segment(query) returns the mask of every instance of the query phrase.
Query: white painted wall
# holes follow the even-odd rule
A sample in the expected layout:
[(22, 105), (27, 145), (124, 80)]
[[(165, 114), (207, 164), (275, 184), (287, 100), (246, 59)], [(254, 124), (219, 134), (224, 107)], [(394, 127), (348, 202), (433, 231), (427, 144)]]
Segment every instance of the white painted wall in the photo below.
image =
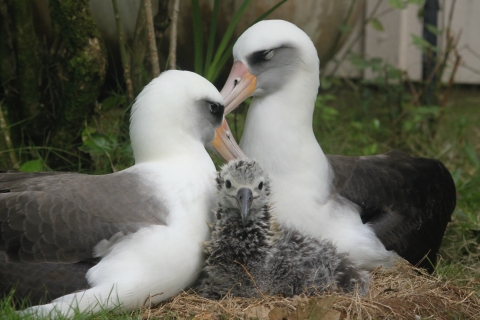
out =
[[(421, 80), (422, 57), (421, 51), (412, 44), (412, 34), (422, 37), (422, 22), (418, 17), (418, 6), (410, 5), (404, 10), (391, 9), (387, 0), (382, 0), (376, 15), (384, 27), (384, 31), (377, 31), (370, 25), (365, 25), (363, 36), (361, 32), (365, 17), (369, 17), (378, 0), (367, 0), (363, 19), (359, 21), (352, 35), (340, 52), (336, 55), (335, 59), (339, 59), (345, 52), (350, 43), (360, 36), (359, 40), (353, 48), (354, 52), (361, 54), (367, 58), (378, 57), (391, 64), (403, 70), (407, 71), (410, 78), (416, 81)], [(462, 59), (454, 79), (456, 83), (480, 84), (480, 0), (457, 0), (453, 16), (451, 29), (454, 35), (459, 39), (457, 47)], [(360, 73), (347, 62), (341, 64), (336, 73), (336, 76), (357, 78), (362, 77), (368, 79), (372, 77), (371, 72)], [(445, 29), (451, 9), (453, 0), (440, 0), (441, 8), (439, 15), (439, 29)], [(335, 63), (331, 60), (322, 72), (329, 74), (332, 70)], [(451, 73), (448, 69), (444, 74), (443, 81), (448, 81)], [(439, 46), (445, 46), (445, 39), (439, 36)], [(452, 56), (449, 64), (453, 67), (454, 62)]]

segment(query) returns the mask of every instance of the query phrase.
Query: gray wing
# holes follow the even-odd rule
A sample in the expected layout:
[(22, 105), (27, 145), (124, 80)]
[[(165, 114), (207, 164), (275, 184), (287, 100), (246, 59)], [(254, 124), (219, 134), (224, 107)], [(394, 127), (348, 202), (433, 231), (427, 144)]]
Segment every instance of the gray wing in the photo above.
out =
[(168, 213), (164, 205), (137, 173), (123, 171), (118, 173), (97, 176), (71, 173), (0, 173), (0, 218), (1, 228), (0, 249), (6, 253), (8, 261), (66, 263), (75, 263), (81, 261), (95, 261), (92, 252), (94, 247), (99, 241), (132, 233), (145, 226), (165, 224), (165, 219)]
[(87, 289), (89, 286), (85, 276), (87, 272), (94, 264), (87, 262), (80, 262), (71, 264), (29, 263), (7, 263), (5, 253), (0, 252), (0, 296), (4, 298), (10, 294), (13, 289), (13, 298), (15, 303), (24, 303), (26, 298), (33, 304), (37, 304), (46, 303), (63, 295), (77, 291)]
[(360, 214), (363, 222), (368, 223), (372, 226), (376, 234), (388, 250), (393, 250), (413, 264), (418, 264), (425, 256), (429, 257), (419, 265), (431, 271), (446, 228), (456, 204), (456, 192), (453, 180), (448, 170), (440, 161), (433, 159), (412, 157), (402, 151), (392, 151), (382, 155), (363, 157), (327, 156), (334, 173), (334, 192), (356, 204), (361, 208)]

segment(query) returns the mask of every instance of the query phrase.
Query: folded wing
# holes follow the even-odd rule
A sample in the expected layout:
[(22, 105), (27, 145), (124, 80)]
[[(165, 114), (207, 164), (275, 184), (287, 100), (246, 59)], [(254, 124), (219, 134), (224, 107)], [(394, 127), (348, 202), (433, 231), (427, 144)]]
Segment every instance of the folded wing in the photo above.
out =
[(327, 157), (334, 172), (333, 192), (345, 198), (359, 206), (362, 221), (371, 225), (376, 234), (388, 250), (393, 250), (415, 265), (427, 256), (420, 266), (431, 269), (431, 263), (435, 264), (437, 252), (447, 225), (456, 204), (456, 192), (454, 183), (450, 173), (440, 161), (433, 159), (412, 157), (400, 151), (392, 151), (382, 155), (363, 157), (352, 157), (329, 155)]
[(71, 173), (15, 173), (9, 172), (0, 174), (0, 219), (1, 227), (0, 250), (5, 252), (8, 262), (18, 261), (25, 262), (75, 263), (81, 261), (95, 261), (93, 249), (100, 241), (117, 241), (126, 235), (148, 226), (165, 224), (168, 212), (161, 200), (161, 196), (149, 191), (149, 185), (143, 181), (142, 176), (135, 172), (122, 171), (118, 173), (96, 176)]

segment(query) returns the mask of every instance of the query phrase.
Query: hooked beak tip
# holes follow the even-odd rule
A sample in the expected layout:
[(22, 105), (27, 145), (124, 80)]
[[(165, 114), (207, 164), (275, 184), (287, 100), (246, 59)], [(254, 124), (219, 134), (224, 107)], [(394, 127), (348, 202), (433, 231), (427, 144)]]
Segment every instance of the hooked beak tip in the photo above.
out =
[(246, 159), (247, 157), (240, 148), (233, 137), (225, 117), (224, 116), (222, 124), (215, 132), (215, 137), (211, 145), (222, 158), (227, 162), (231, 160), (240, 159)]

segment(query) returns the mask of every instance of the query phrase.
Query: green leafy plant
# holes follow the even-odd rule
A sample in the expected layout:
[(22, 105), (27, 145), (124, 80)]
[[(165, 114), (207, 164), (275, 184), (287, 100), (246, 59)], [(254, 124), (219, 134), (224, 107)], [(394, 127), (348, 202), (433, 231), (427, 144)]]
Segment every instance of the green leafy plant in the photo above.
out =
[(19, 170), (23, 172), (37, 172), (44, 171), (45, 165), (43, 160), (41, 159), (34, 159), (36, 160), (31, 160), (26, 162), (20, 166)]
[[(204, 60), (203, 37), (203, 23), (200, 9), (199, 0), (191, 0), (192, 5), (193, 17), (194, 46), (195, 72), (203, 76), (213, 83), (216, 80), (231, 54), (233, 46), (230, 42), (235, 28), (245, 12), (251, 0), (244, 0), (230, 22), (222, 38), (218, 47), (214, 50), (215, 42), (215, 38), (219, 16), (220, 0), (215, 0), (214, 3), (207, 45), (207, 49)], [(254, 23), (264, 19), (288, 0), (282, 0), (275, 5), (260, 16)]]
[(111, 132), (105, 134), (100, 132), (95, 128), (87, 126), (82, 132), (82, 139), (83, 143), (78, 149), (89, 154), (92, 158), (94, 162), (95, 171), (99, 172), (115, 172), (127, 168), (133, 164), (133, 153), (129, 141), (121, 141), (119, 134)]
[[(353, 52), (353, 45), (359, 41), (361, 34), (355, 39), (347, 49), (345, 54), (335, 61), (336, 66), (333, 70), (322, 82), (322, 87), (326, 88), (333, 83), (332, 76), (340, 64), (348, 60), (352, 65), (368, 75), (368, 79), (360, 82), (361, 86), (354, 82), (350, 82), (362, 99), (362, 111), (367, 115), (369, 106), (373, 101), (373, 97), (385, 106), (394, 133), (407, 132), (420, 129), (427, 135), (432, 135), (436, 133), (435, 125), (441, 117), (443, 108), (446, 104), (460, 60), (457, 45), (459, 36), (454, 35), (451, 30), (452, 18), (455, 4), (453, 0), (450, 10), (450, 15), (445, 29), (441, 30), (431, 25), (426, 25), (427, 30), (433, 34), (445, 38), (445, 47), (441, 49), (433, 45), (418, 35), (411, 34), (411, 43), (432, 61), (432, 67), (425, 80), (414, 84), (406, 71), (400, 69), (378, 57), (366, 57)], [(379, 32), (384, 32), (384, 27), (381, 22), (380, 17), (394, 10), (402, 10), (411, 4), (419, 6), (419, 17), (423, 14), (422, 8), (425, 0), (388, 0), (390, 8), (378, 13), (381, 1), (376, 2), (369, 16), (365, 19), (364, 28), (368, 25)], [(445, 78), (446, 71), (451, 73), (446, 77), (450, 80), (444, 85), (435, 79)]]
[(115, 172), (126, 168), (133, 165), (133, 153), (130, 145), (127, 115), (129, 108), (129, 103), (125, 94), (116, 93), (112, 93), (97, 105), (95, 115), (90, 123), (86, 123), (84, 128), (81, 133), (82, 143), (78, 148), (81, 152), (89, 155), (92, 160), (90, 171), (97, 173)]

